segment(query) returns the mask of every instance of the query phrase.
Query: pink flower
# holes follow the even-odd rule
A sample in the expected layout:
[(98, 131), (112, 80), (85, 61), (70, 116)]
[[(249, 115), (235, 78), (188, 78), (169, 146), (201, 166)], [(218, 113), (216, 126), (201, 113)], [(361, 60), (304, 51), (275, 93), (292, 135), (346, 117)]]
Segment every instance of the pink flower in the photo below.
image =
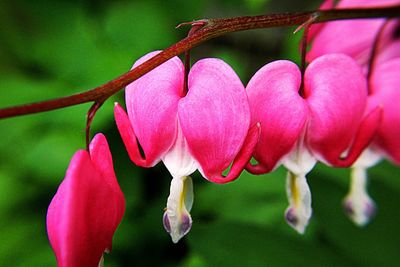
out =
[[(382, 25), (385, 23), (385, 19), (359, 19), (357, 20), (348, 20), (336, 21), (320, 24), (313, 25), (310, 30), (310, 38), (313, 42), (312, 47), (307, 54), (307, 60), (311, 62), (311, 61), (320, 56), (331, 53), (344, 53), (352, 57), (361, 64), (364, 64), (368, 62), (373, 44), (377, 33)], [(400, 0), (341, 0), (335, 7), (332, 0), (326, 0), (320, 9), (337, 8), (351, 8), (374, 7), (382, 7), (400, 4)], [(391, 38), (390, 34), (388, 34), (383, 38), (386, 39), (383, 43), (387, 43)]]
[(382, 121), (379, 127), (372, 145), (395, 164), (400, 165), (400, 111), (399, 107), (400, 99), (400, 78), (399, 74), (400, 70), (400, 57), (390, 60), (376, 66), (371, 81), (372, 94), (378, 99), (376, 101), (382, 105), (384, 111)]
[(373, 71), (370, 82), (370, 88), (371, 94), (369, 97), (370, 103), (379, 104), (382, 108), (382, 119), (372, 143), (352, 166), (351, 179), (351, 186), (349, 192), (344, 200), (344, 207), (349, 217), (358, 225), (362, 226), (368, 223), (375, 213), (375, 206), (374, 202), (369, 196), (367, 192), (367, 169), (376, 164), (384, 157), (396, 164), (400, 166), (400, 114), (398, 104), (400, 101), (400, 91), (398, 90), (400, 82), (400, 57), (381, 63), (377, 63)]
[(372, 139), (381, 115), (378, 108), (363, 116), (366, 107), (367, 93), (366, 81), (361, 70), (353, 60), (347, 56), (340, 54), (331, 54), (316, 59), (308, 67), (304, 76), (304, 97), (299, 94), (301, 82), (301, 73), (296, 65), (288, 61), (278, 61), (268, 64), (259, 70), (250, 81), (247, 88), (252, 117), (252, 122), (261, 122), (261, 133), (260, 140), (254, 151), (254, 157), (259, 164), (246, 166), (249, 171), (255, 173), (263, 173), (271, 171), (281, 163), (289, 170), (287, 186), (290, 204), (286, 214), (288, 222), (300, 232), (303, 232), (311, 215), (311, 197), (305, 176), (313, 167), (317, 160), (333, 166), (350, 166)]
[[(397, 89), (400, 80), (397, 78), (400, 66), (396, 58), (400, 58), (400, 40), (399, 36), (400, 22), (394, 19), (388, 22), (383, 19), (365, 19), (361, 20), (353, 20), (339, 21), (320, 24), (311, 27), (312, 50), (306, 55), (309, 60), (324, 54), (339, 52), (345, 53), (355, 59), (362, 67), (366, 76), (368, 72), (373, 73), (369, 78), (368, 110), (378, 105), (382, 108), (382, 120), (372, 143), (352, 166), (350, 190), (344, 201), (345, 210), (353, 221), (360, 226), (368, 223), (374, 213), (375, 205), (367, 192), (367, 168), (373, 166), (384, 156), (396, 164), (400, 164), (400, 147), (399, 143), (400, 129), (400, 120), (399, 113), (396, 109), (397, 104), (400, 100), (400, 96)], [(380, 1), (364, 0), (343, 0), (338, 3), (337, 8), (384, 6), (400, 4), (400, 0), (384, 0)], [(333, 2), (327, 0), (321, 8), (333, 8)], [(377, 50), (372, 55), (372, 47), (377, 43)], [(372, 56), (375, 57), (372, 66), (369, 65)]]
[[(208, 58), (199, 61), (191, 68), (188, 78), (188, 91), (186, 95), (184, 85), (184, 67), (179, 57), (174, 57), (126, 87), (126, 103), (128, 116), (118, 104), (115, 107), (115, 119), (122, 138), (132, 161), (139, 166), (150, 167), (162, 160), (173, 177), (171, 185), (171, 193), (168, 199), (166, 214), (164, 218), (164, 226), (171, 235), (174, 243), (187, 233), (191, 225), (190, 210), (192, 202), (191, 181), (189, 175), (198, 169), (205, 178), (216, 183), (224, 183), (229, 182), (237, 178), (250, 158), (254, 147), (257, 143), (259, 128), (256, 124), (250, 128), (250, 113), (248, 101), (245, 89), (239, 78), (231, 68), (221, 60)], [(133, 67), (137, 66), (159, 52), (152, 52), (136, 62)], [(232, 165), (226, 177), (222, 176), (222, 172)], [(138, 142), (144, 152), (142, 157), (138, 146)]]
[(105, 137), (101, 134), (96, 134), (90, 145), (90, 152), (83, 150), (77, 151), (73, 157), (63, 180), (49, 206), (47, 216), (47, 229), (50, 242), (57, 259), (58, 266), (63, 267), (91, 267), (97, 267), (102, 260), (103, 253), (111, 251), (112, 239), (113, 235), (123, 216), (125, 209), (125, 201), (115, 176), (110, 151)]

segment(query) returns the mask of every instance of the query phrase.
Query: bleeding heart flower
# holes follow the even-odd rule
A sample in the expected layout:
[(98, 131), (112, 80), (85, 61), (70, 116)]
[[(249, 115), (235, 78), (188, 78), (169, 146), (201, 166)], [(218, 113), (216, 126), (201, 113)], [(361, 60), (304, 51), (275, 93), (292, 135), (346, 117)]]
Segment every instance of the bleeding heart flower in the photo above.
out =
[(115, 176), (110, 151), (105, 137), (101, 134), (96, 134), (90, 145), (90, 152), (83, 150), (77, 151), (71, 160), (65, 177), (50, 204), (47, 215), (47, 229), (50, 242), (57, 259), (58, 267), (93, 267), (102, 266), (103, 258), (103, 253), (111, 250), (113, 235), (123, 216), (125, 209), (125, 201)]
[(400, 70), (400, 57), (398, 57), (377, 65), (374, 70), (371, 80), (371, 87), (372, 95), (376, 97), (378, 102), (383, 106), (383, 118), (372, 145), (395, 164), (400, 165), (400, 111), (399, 107), (400, 99), (400, 92), (399, 88), (400, 84), (400, 78), (399, 74)]
[(311, 214), (311, 197), (305, 176), (313, 167), (317, 160), (321, 161), (332, 166), (348, 166), (352, 164), (371, 140), (379, 122), (380, 114), (378, 107), (363, 117), (366, 105), (367, 93), (366, 81), (360, 68), (350, 57), (340, 54), (331, 54), (316, 59), (308, 67), (304, 76), (304, 97), (299, 94), (301, 83), (301, 73), (296, 65), (288, 61), (277, 61), (266, 65), (255, 74), (248, 84), (247, 89), (251, 111), (251, 122), (261, 122), (261, 133), (260, 140), (254, 151), (254, 158), (259, 162), (255, 165), (248, 165), (247, 169), (253, 173), (263, 173), (271, 171), (281, 163), (289, 170), (287, 181), (287, 188), (290, 205), (286, 213), (287, 222), (299, 232), (303, 233)]
[[(353, 165), (351, 173), (351, 188), (344, 200), (345, 211), (356, 224), (362, 226), (368, 223), (374, 213), (375, 205), (372, 199), (367, 194), (367, 168), (377, 164), (383, 156), (400, 165), (400, 146), (399, 142), (400, 130), (400, 120), (399, 113), (396, 109), (400, 96), (396, 88), (399, 84), (398, 73), (400, 69), (399, 64), (394, 61), (390, 63), (386, 62), (400, 57), (400, 40), (399, 36), (400, 24), (399, 20), (369, 19), (362, 20), (341, 21), (319, 24), (311, 27), (311, 38), (313, 42), (312, 48), (306, 57), (310, 60), (321, 55), (340, 51), (353, 57), (363, 67), (366, 77), (368, 72), (373, 73), (368, 78), (369, 90), (367, 111), (379, 105), (382, 110), (382, 121), (377, 131), (373, 142)], [(377, 6), (381, 7), (386, 6), (400, 4), (400, 0), (384, 0), (379, 2), (370, 0), (341, 0), (336, 7), (341, 8), (355, 8)], [(333, 1), (326, 1), (321, 8), (333, 8)], [(372, 54), (372, 47), (377, 44), (376, 51)], [(342, 41), (334, 43), (334, 39)], [(373, 56), (375, 61), (370, 61)]]
[[(164, 225), (175, 243), (188, 232), (191, 225), (190, 210), (193, 198), (190, 174), (198, 169), (205, 178), (216, 183), (224, 183), (229, 182), (237, 178), (249, 160), (258, 139), (259, 125), (250, 126), (250, 112), (246, 92), (239, 78), (231, 68), (221, 60), (208, 58), (199, 61), (191, 68), (188, 78), (188, 91), (185, 95), (184, 80), (184, 67), (179, 57), (174, 57), (126, 87), (126, 103), (128, 116), (118, 104), (115, 107), (115, 119), (122, 138), (132, 161), (139, 166), (150, 167), (162, 160), (173, 177), (171, 184), (171, 190), (164, 219)], [(134, 64), (133, 68), (139, 65), (159, 52), (152, 52), (139, 60)], [(222, 176), (222, 172), (232, 164), (230, 170), (226, 177)], [(138, 146), (139, 142), (143, 152), (142, 156)]]
[(381, 105), (382, 109), (382, 119), (372, 143), (361, 155), (357, 161), (353, 164), (351, 174), (351, 184), (349, 192), (344, 200), (344, 207), (347, 214), (357, 225), (364, 226), (369, 222), (375, 213), (375, 203), (369, 196), (367, 190), (367, 169), (377, 164), (383, 158), (387, 158), (395, 164), (400, 165), (400, 114), (398, 104), (400, 101), (400, 92), (398, 89), (400, 82), (400, 77), (398, 74), (400, 71), (400, 57), (381, 63), (377, 63), (371, 76), (370, 87), (371, 94), (369, 97), (370, 102)]
[[(310, 29), (310, 38), (313, 42), (311, 49), (307, 54), (307, 60), (310, 62), (320, 56), (331, 53), (343, 53), (355, 59), (358, 63), (363, 64), (367, 63), (370, 57), (371, 51), (378, 31), (385, 22), (385, 19), (359, 19), (357, 20), (348, 20), (336, 21), (313, 25)], [(332, 0), (327, 0), (322, 4), (321, 9), (333, 8), (338, 8), (342, 9), (349, 8), (376, 7), (382, 7), (400, 4), (400, 0), (340, 0), (335, 7)], [(386, 44), (392, 39), (391, 32), (395, 24), (393, 24), (384, 36), (382, 44)]]

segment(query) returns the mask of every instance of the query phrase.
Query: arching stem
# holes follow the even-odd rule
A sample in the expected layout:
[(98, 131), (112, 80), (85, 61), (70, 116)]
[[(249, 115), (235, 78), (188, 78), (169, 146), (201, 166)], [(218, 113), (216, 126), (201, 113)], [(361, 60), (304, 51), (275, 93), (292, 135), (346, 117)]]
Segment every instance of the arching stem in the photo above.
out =
[(104, 102), (104, 100), (102, 101), (94, 101), (96, 102), (92, 105), (88, 111), (87, 115), (86, 128), (86, 148), (89, 152), (90, 136), (90, 131), (92, 122), (95, 115)]
[(203, 27), (191, 35), (174, 44), (152, 58), (138, 66), (132, 70), (123, 74), (115, 79), (88, 91), (65, 97), (39, 102), (0, 109), (0, 118), (8, 118), (18, 116), (53, 110), (76, 105), (84, 103), (98, 101), (101, 99), (105, 100), (132, 82), (163, 63), (169, 59), (197, 46), (202, 43), (208, 40), (227, 33), (254, 29), (301, 25), (309, 20), (310, 17), (317, 16), (314, 23), (318, 23), (335, 20), (366, 18), (391, 18), (400, 16), (400, 5), (390, 7), (378, 8), (348, 9), (338, 9), (291, 13), (255, 16), (236, 17), (225, 19), (216, 19), (200, 20), (206, 23)]

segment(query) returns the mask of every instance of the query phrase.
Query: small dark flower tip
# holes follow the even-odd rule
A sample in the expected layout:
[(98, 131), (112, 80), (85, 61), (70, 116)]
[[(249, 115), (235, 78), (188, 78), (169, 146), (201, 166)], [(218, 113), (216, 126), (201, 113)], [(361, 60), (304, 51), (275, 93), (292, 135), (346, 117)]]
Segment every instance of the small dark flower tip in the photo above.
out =
[(364, 211), (365, 215), (367, 218), (371, 218), (375, 216), (377, 210), (375, 204), (372, 202), (368, 202), (366, 205), (366, 207)]
[(191, 217), (185, 214), (185, 215), (182, 216), (182, 219), (179, 231), (181, 232), (182, 236), (186, 235), (190, 230), (192, 225), (192, 221)]
[(349, 216), (353, 216), (354, 215), (354, 211), (353, 206), (351, 202), (352, 201), (345, 201), (343, 205), (344, 212)]
[(163, 215), (163, 225), (165, 230), (169, 233), (171, 233), (171, 227), (169, 219), (166, 210)]
[(298, 221), (298, 219), (293, 209), (291, 208), (290, 208), (286, 211), (285, 216), (285, 218), (287, 222), (291, 225), (295, 227), (297, 225)]

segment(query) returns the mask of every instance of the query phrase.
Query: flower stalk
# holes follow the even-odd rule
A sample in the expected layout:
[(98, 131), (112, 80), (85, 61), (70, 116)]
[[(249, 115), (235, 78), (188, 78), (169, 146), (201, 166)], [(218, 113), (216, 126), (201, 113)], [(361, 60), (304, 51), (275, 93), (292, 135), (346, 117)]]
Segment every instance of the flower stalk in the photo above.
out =
[(128, 72), (104, 84), (90, 90), (81, 93), (50, 100), (0, 109), (0, 119), (48, 111), (90, 102), (103, 102), (129, 84), (163, 63), (175, 56), (179, 55), (197, 46), (206, 41), (228, 33), (247, 30), (265, 28), (302, 25), (312, 18), (316, 17), (313, 23), (318, 23), (336, 20), (367, 18), (391, 18), (400, 16), (400, 5), (390, 7), (378, 8), (337, 9), (314, 11), (254, 16), (248, 16), (223, 19), (206, 19), (201, 21), (206, 22), (204, 26), (191, 35), (174, 44), (152, 58)]

